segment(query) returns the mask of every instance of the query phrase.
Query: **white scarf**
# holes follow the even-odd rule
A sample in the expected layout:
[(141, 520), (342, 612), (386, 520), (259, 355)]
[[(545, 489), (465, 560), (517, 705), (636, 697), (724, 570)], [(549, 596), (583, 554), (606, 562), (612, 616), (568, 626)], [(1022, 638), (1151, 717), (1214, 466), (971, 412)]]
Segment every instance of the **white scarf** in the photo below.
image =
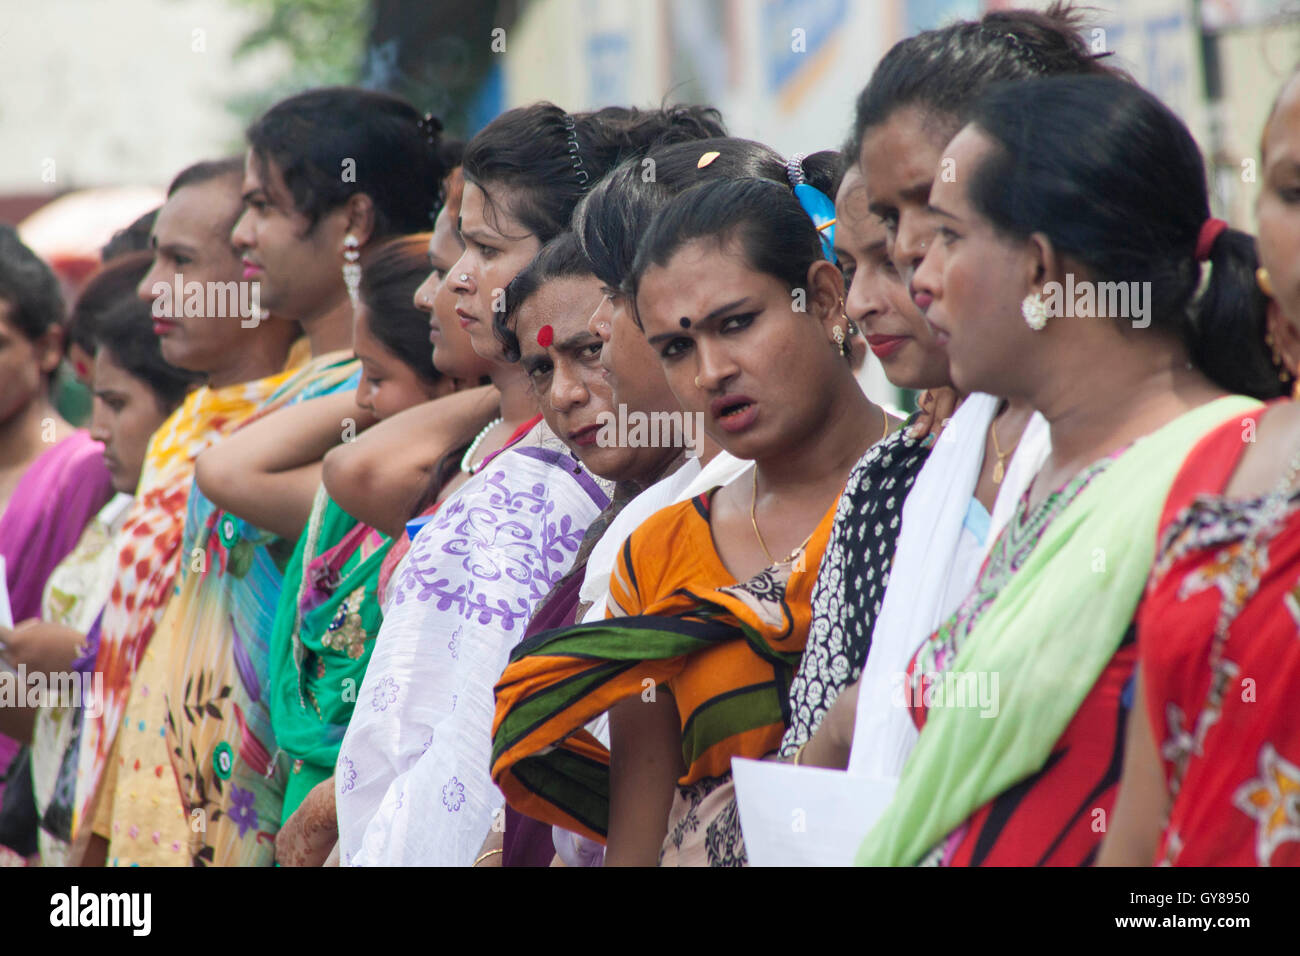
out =
[(969, 394), (943, 432), (904, 503), (902, 525), (881, 610), (877, 618), (860, 684), (849, 773), (879, 778), (897, 778), (919, 734), (897, 690), (913, 653), (951, 614), (974, 583), (985, 556), (1050, 451), (1048, 426), (1037, 412), (1028, 422), (998, 491), (983, 552), (976, 560), (957, 561), (958, 544), (984, 459), (987, 436), (1000, 399), (981, 393)]

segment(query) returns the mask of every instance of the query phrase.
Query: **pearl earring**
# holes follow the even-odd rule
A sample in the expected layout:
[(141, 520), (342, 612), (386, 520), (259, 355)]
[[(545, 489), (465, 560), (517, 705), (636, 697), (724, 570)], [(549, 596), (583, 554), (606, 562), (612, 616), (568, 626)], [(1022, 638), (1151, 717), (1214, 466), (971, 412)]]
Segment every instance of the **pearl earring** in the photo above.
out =
[(1026, 295), (1022, 302), (1022, 315), (1027, 325), (1035, 331), (1042, 330), (1048, 322), (1047, 307), (1040, 292)]
[(348, 233), (344, 239), (342, 275), (350, 298), (354, 306), (358, 303), (358, 293), (361, 277), (359, 242), (354, 234)]

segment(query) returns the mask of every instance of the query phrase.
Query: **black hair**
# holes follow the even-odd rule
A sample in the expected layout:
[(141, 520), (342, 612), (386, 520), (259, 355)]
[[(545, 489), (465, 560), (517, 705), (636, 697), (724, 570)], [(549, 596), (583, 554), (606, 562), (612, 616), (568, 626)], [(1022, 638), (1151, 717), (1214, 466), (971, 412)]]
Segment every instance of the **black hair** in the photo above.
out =
[(170, 198), (179, 190), (188, 186), (197, 185), (216, 179), (227, 177), (237, 177), (242, 180), (244, 169), (244, 160), (239, 157), (228, 157), (223, 159), (202, 161), (190, 165), (175, 176), (168, 188), (166, 196)]
[(411, 369), (427, 384), (436, 384), (444, 377), (433, 365), (429, 336), (429, 316), (414, 305), (414, 294), (428, 275), (428, 234), (417, 234), (388, 241), (363, 258), (359, 295), (367, 310), (371, 334), (390, 352)]
[(809, 268), (824, 255), (817, 229), (788, 186), (770, 180), (746, 178), (702, 183), (679, 193), (658, 211), (641, 241), (627, 283), (628, 294), (635, 299), (643, 273), (652, 266), (665, 266), (679, 249), (696, 239), (732, 240), (737, 241), (751, 269), (776, 277), (792, 290), (805, 286)]
[(190, 390), (204, 380), (204, 375), (178, 368), (167, 363), (162, 356), (159, 337), (153, 331), (152, 307), (150, 303), (133, 298), (129, 300), (120, 300), (97, 319), (94, 329), (97, 350), (108, 350), (115, 364), (150, 388), (160, 413), (168, 415), (178, 407)]
[[(761, 179), (790, 186), (786, 160), (769, 147), (756, 141), (727, 137), (718, 137), (694, 142), (666, 144), (652, 148), (642, 157), (626, 160), (592, 188), (574, 211), (573, 228), (597, 278), (612, 291), (626, 292), (625, 283), (633, 264), (639, 242), (656, 212), (675, 195), (696, 184), (720, 180)], [(805, 180), (834, 200), (839, 174), (839, 155), (833, 151), (822, 151), (803, 158), (802, 167)], [(701, 168), (699, 162), (708, 152), (718, 155)]]
[(961, 21), (905, 38), (894, 45), (881, 60), (856, 100), (855, 121), (845, 152), (855, 162), (867, 130), (886, 122), (897, 110), (918, 106), (938, 123), (943, 140), (947, 140), (963, 125), (979, 94), (992, 83), (1061, 74), (1118, 73), (1098, 61), (1109, 53), (1094, 53), (1080, 32), (1083, 22), (1082, 12), (1066, 3), (1054, 2), (1044, 11), (1017, 9), (990, 12), (977, 21)]
[[(431, 229), (442, 200), (443, 181), (450, 169), (441, 141), (441, 123), (434, 117), (422, 117), (413, 106), (398, 96), (350, 87), (330, 87), (307, 91), (278, 102), (248, 128), (247, 137), (258, 172), (266, 180), (269, 160), (279, 168), (297, 210), (308, 219), (310, 232), (323, 214), (341, 206), (353, 195), (366, 194), (374, 202), (374, 240)], [(344, 176), (350, 167), (355, 176)]]
[(625, 157), (641, 154), (656, 144), (726, 135), (719, 112), (711, 107), (685, 106), (654, 110), (614, 107), (570, 115), (554, 104), (543, 102), (506, 111), (486, 126), (466, 146), (463, 161), (464, 179), (481, 187), (488, 196), (488, 211), (496, 208), (488, 187), (496, 184), (513, 191), (507, 209), (542, 245), (567, 229), (574, 207), (589, 188)]
[(519, 360), (521, 352), (518, 339), (513, 330), (514, 321), (520, 308), (548, 282), (556, 279), (593, 276), (592, 266), (582, 250), (580, 242), (573, 232), (564, 232), (544, 245), (530, 262), (508, 283), (504, 295), (506, 309), (494, 313), (494, 330), (508, 361), (515, 362)]
[(96, 346), (95, 327), (101, 317), (122, 303), (136, 299), (137, 289), (152, 265), (152, 254), (142, 251), (123, 253), (106, 264), (87, 281), (70, 310), (66, 324), (65, 351), (72, 344), (76, 344), (93, 356)]
[(161, 206), (141, 215), (129, 225), (115, 232), (111, 239), (101, 248), (100, 255), (101, 263), (106, 263), (123, 255), (131, 253), (149, 250), (152, 231)]
[(1258, 263), (1252, 236), (1229, 228), (1210, 247), (1211, 274), (1203, 294), (1195, 297), (1202, 273), (1194, 252), (1204, 223), (1211, 215), (1204, 162), (1195, 140), (1181, 121), (1154, 96), (1137, 85), (1109, 76), (1051, 78), (995, 87), (977, 105), (971, 122), (995, 143), (992, 154), (967, 175), (972, 206), (1002, 234), (1020, 238), (1043, 232), (1059, 252), (1085, 265), (1096, 282), (1150, 282), (1150, 325), (1181, 335), (1195, 364), (1222, 388), (1258, 397), (1273, 397), (1283, 392), (1264, 345), (1264, 304), (1253, 277)]
[(50, 267), (22, 242), (14, 228), (7, 225), (0, 225), (0, 302), (8, 306), (8, 320), (30, 341), (36, 341), (53, 326), (60, 325), (64, 317), (65, 304), (58, 281)]

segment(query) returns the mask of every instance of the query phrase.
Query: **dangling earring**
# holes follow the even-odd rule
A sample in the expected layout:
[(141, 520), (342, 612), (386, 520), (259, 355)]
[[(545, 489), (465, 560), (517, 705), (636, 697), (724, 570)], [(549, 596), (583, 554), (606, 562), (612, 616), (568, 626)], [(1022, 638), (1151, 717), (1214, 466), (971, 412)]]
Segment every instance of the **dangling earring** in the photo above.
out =
[(358, 293), (361, 277), (359, 243), (354, 234), (348, 233), (344, 239), (342, 275), (351, 301), (354, 306), (358, 303)]
[(843, 327), (837, 324), (832, 328), (832, 337), (837, 347), (842, 350), (845, 339), (845, 333)]
[(1022, 315), (1027, 325), (1035, 331), (1042, 330), (1048, 322), (1047, 307), (1040, 292), (1026, 295), (1022, 302)]

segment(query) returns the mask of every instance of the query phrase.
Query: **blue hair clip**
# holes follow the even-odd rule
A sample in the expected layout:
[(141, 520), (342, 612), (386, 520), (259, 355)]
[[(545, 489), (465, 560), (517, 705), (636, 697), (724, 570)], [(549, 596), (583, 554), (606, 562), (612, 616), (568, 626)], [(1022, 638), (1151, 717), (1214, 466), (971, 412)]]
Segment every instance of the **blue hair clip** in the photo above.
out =
[(787, 177), (795, 196), (816, 227), (821, 241), (825, 258), (834, 264), (838, 264), (833, 248), (836, 213), (833, 201), (817, 188), (807, 183), (803, 168), (804, 155), (796, 152), (786, 163)]
[(817, 229), (825, 258), (834, 264), (838, 263), (833, 249), (836, 218), (836, 211), (833, 201), (817, 188), (807, 183), (800, 183), (794, 186), (794, 193), (801, 206), (810, 217)]

